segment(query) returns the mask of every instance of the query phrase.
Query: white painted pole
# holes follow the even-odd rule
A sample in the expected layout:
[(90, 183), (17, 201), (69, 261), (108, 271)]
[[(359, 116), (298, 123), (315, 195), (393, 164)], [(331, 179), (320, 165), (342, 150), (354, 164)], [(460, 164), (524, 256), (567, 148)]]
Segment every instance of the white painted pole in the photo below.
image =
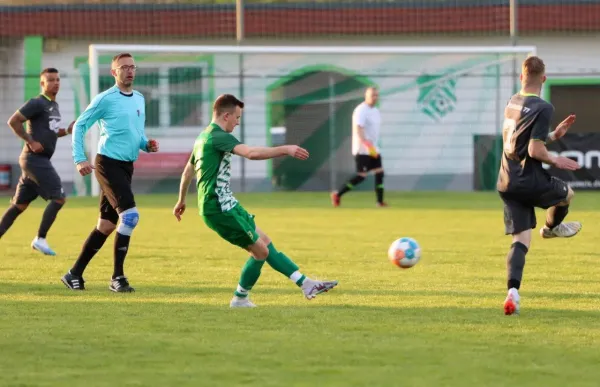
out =
[[(89, 50), (90, 87), (90, 102), (99, 92), (99, 62), (98, 53), (99, 51), (95, 45), (90, 45)], [(99, 129), (96, 123), (90, 129), (89, 153), (90, 157), (89, 161), (93, 164), (95, 161), (99, 139)], [(91, 196), (98, 196), (100, 192), (100, 188), (98, 182), (93, 173), (90, 175), (91, 179)]]
[(94, 46), (97, 52), (115, 51), (116, 50), (132, 52), (159, 53), (194, 53), (259, 54), (377, 54), (460, 54), (529, 53), (536, 50), (534, 46), (419, 46), (415, 47), (397, 46), (282, 46), (237, 46), (203, 45), (199, 46), (189, 45), (121, 45), (99, 44)]

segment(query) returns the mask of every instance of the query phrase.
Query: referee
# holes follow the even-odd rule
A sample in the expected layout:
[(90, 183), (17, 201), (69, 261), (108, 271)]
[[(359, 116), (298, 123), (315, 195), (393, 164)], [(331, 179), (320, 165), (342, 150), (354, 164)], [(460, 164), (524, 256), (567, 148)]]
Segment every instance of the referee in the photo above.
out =
[[(116, 229), (114, 248), (114, 271), (108, 288), (114, 292), (134, 292), (124, 274), (123, 268), (133, 230), (138, 224), (139, 216), (131, 186), (134, 167), (133, 163), (137, 160), (140, 150), (147, 152), (158, 152), (158, 141), (148, 139), (145, 134), (145, 101), (143, 95), (132, 88), (137, 69), (132, 54), (122, 53), (114, 57), (111, 64), (111, 73), (116, 81), (113, 87), (97, 95), (76, 122), (73, 133), (73, 158), (79, 172), (83, 176), (90, 174), (94, 170), (101, 189), (100, 202), (100, 214), (98, 224), (84, 243), (80, 254), (72, 269), (62, 277), (62, 282), (71, 290), (85, 290), (84, 281), (82, 275), (87, 265), (104, 244), (109, 235)], [(86, 159), (84, 148), (84, 140), (86, 132), (96, 121), (100, 122), (101, 134), (94, 166)]]

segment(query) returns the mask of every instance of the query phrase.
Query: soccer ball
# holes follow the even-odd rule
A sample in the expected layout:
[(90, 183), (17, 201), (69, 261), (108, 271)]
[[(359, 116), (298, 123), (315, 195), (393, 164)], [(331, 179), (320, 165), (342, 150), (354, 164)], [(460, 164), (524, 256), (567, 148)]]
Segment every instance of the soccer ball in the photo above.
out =
[(418, 243), (413, 238), (404, 237), (394, 241), (390, 246), (388, 252), (388, 257), (391, 262), (398, 267), (406, 269), (412, 267), (418, 263), (421, 257), (421, 249)]

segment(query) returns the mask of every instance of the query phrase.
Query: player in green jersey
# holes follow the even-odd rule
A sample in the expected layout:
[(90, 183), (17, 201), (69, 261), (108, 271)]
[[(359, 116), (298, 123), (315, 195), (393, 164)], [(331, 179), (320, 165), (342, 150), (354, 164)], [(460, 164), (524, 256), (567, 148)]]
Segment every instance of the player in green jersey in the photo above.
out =
[(231, 94), (223, 94), (214, 101), (212, 122), (196, 139), (192, 153), (182, 175), (178, 202), (174, 208), (173, 213), (179, 221), (186, 209), (186, 198), (188, 189), (194, 176), (197, 180), (198, 202), (199, 212), (206, 225), (227, 241), (248, 251), (251, 255), (242, 270), (241, 277), (233, 298), (230, 303), (230, 307), (256, 307), (247, 297), (258, 279), (265, 261), (274, 269), (287, 277), (298, 286), (309, 300), (335, 287), (339, 281), (321, 281), (308, 278), (299, 271), (299, 267), (283, 253), (276, 249), (268, 236), (256, 226), (253, 215), (249, 214), (234, 197), (230, 188), (231, 168), (231, 159), (233, 154), (252, 160), (264, 160), (282, 156), (289, 156), (302, 160), (308, 159), (309, 153), (304, 149), (294, 145), (274, 147), (255, 147), (242, 144), (231, 133), (239, 123), (244, 103)]

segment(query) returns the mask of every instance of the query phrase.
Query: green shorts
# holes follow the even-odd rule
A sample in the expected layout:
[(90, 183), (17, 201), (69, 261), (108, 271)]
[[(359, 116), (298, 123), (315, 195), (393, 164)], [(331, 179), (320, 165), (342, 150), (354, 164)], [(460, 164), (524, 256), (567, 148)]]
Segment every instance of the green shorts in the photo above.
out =
[(211, 229), (216, 232), (219, 236), (232, 244), (245, 249), (249, 246), (257, 242), (259, 238), (254, 220), (254, 215), (249, 214), (239, 203), (234, 208), (227, 212), (216, 214), (203, 215), (203, 219), (206, 225)]

